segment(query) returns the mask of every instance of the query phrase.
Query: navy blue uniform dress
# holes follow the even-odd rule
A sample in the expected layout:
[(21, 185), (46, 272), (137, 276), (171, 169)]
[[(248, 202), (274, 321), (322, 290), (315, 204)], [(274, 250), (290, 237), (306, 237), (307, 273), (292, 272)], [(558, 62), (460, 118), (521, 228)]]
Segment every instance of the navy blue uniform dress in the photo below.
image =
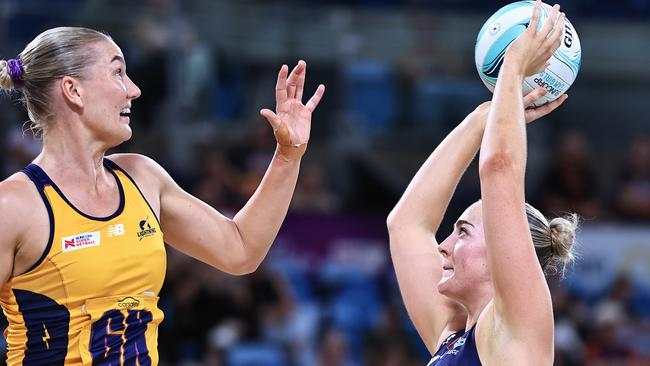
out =
[(481, 364), (476, 346), (475, 337), (475, 324), (468, 332), (459, 331), (452, 334), (443, 342), (438, 350), (427, 366), (481, 366)]

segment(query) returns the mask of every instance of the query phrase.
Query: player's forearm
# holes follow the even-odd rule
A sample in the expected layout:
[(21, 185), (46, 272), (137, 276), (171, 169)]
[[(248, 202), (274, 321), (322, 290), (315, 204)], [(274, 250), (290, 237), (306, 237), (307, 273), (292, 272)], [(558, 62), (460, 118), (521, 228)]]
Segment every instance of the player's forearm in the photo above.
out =
[(237, 213), (233, 219), (241, 236), (248, 262), (256, 268), (266, 255), (278, 232), (286, 216), (295, 188), (299, 172), (300, 159), (288, 161), (276, 152), (258, 188), (243, 208)]
[(526, 161), (526, 141), (525, 118), (523, 102), (522, 87), (524, 74), (517, 66), (505, 62), (503, 66), (497, 84), (488, 118), (481, 149), (479, 168), (483, 179), (495, 171), (513, 174), (513, 178), (523, 178)]
[(392, 231), (398, 230), (406, 225), (420, 225), (435, 232), (440, 223), (451, 198), (459, 181), (467, 167), (473, 159), (480, 145), (485, 124), (485, 112), (477, 110), (468, 115), (438, 146), (418, 171), (410, 183), (402, 197), (388, 217), (388, 227)]

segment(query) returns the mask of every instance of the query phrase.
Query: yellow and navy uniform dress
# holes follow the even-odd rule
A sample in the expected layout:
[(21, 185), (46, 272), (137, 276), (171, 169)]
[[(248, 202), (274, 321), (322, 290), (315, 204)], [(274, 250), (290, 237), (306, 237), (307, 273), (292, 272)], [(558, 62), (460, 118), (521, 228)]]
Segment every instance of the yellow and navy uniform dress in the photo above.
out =
[(0, 302), (9, 323), (7, 331), (7, 365), (156, 365), (158, 361), (157, 342), (157, 329), (163, 318), (162, 311), (157, 307), (158, 295), (163, 283), (166, 267), (166, 257), (162, 232), (157, 218), (132, 178), (114, 163), (105, 158), (104, 166), (115, 178), (120, 192), (120, 205), (115, 213), (107, 217), (92, 217), (80, 211), (69, 202), (57, 186), (39, 166), (32, 164), (22, 170), (36, 185), (48, 211), (50, 223), (50, 234), (47, 247), (40, 259), (25, 273), (13, 277), (0, 289)]

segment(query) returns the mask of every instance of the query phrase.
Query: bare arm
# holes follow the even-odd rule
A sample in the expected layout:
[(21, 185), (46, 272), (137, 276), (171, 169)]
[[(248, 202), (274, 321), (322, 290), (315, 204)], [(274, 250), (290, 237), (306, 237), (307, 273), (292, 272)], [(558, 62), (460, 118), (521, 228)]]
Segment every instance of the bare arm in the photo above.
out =
[(14, 254), (17, 244), (17, 234), (15, 231), (15, 220), (11, 219), (16, 215), (11, 215), (12, 209), (12, 199), (9, 195), (13, 194), (12, 189), (6, 186), (6, 182), (2, 182), (0, 185), (0, 230), (4, 233), (0, 238), (0, 281), (3, 286), (9, 279), (13, 273), (14, 259)]
[(242, 210), (232, 219), (227, 218), (213, 208), (181, 189), (160, 166), (158, 173), (164, 183), (161, 190), (161, 210), (160, 219), (166, 242), (189, 255), (228, 273), (235, 274), (246, 274), (254, 271), (264, 258), (285, 217), (298, 175), (299, 161), (285, 162), (276, 154), (258, 188)]
[[(0, 230), (3, 234), (0, 237), (0, 280), (3, 286), (13, 275), (16, 270), (19, 274), (23, 272), (33, 264), (30, 261), (34, 255), (28, 256), (28, 259), (18, 260), (19, 263), (15, 263), (16, 259), (16, 254), (21, 248), (21, 244), (26, 241), (25, 234), (26, 223), (30, 223), (31, 229), (35, 231), (40, 229), (40, 221), (35, 218), (36, 212), (40, 213), (34, 206), (39, 203), (34, 201), (35, 190), (31, 182), (19, 181), (15, 175), (10, 178), (0, 183)], [(27, 248), (21, 252), (32, 250), (35, 248)], [(36, 259), (42, 253), (36, 253)]]
[[(485, 103), (465, 118), (444, 140), (433, 152), (414, 177), (400, 200), (390, 214), (387, 221), (389, 230), (391, 255), (405, 306), (423, 341), (431, 354), (436, 352), (440, 337), (451, 319), (457, 314), (463, 312), (462, 308), (446, 297), (438, 293), (435, 287), (442, 275), (442, 259), (437, 249), (435, 235), (459, 180), (478, 150), (481, 140), (489, 103)], [(460, 326), (465, 325), (462, 319)]]
[(520, 335), (536, 333), (534, 338), (552, 346), (552, 307), (548, 287), (534, 250), (525, 212), (524, 181), (526, 158), (526, 135), (524, 119), (524, 107), (521, 101), (523, 77), (544, 70), (547, 61), (558, 46), (563, 26), (562, 16), (553, 29), (559, 7), (556, 7), (549, 20), (541, 31), (537, 31), (540, 7), (538, 2), (528, 29), (512, 45), (508, 51), (496, 87), (481, 148), (479, 168), (483, 206), (483, 221), (489, 266), (493, 281), (495, 293), (494, 304), (497, 318), (504, 320), (508, 330)]
[(284, 65), (279, 72), (276, 90), (276, 112), (266, 109), (261, 111), (272, 126), (278, 143), (275, 155), (260, 184), (256, 191), (247, 203), (232, 219), (228, 219), (206, 204), (185, 192), (159, 167), (153, 169), (162, 183), (160, 189), (160, 211), (161, 223), (167, 242), (182, 251), (213, 266), (232, 274), (245, 274), (255, 270), (266, 255), (286, 215), (299, 173), (300, 160), (305, 151), (309, 138), (312, 112), (318, 104), (324, 92), (324, 86), (319, 86), (313, 97), (305, 105), (301, 102), (306, 69), (305, 61), (300, 61), (287, 79), (288, 68)]
[[(482, 104), (459, 124), (436, 149), (419, 170), (387, 220), (389, 229), (391, 254), (403, 298), (410, 316), (423, 340), (431, 353), (435, 352), (446, 331), (452, 331), (465, 326), (466, 320), (464, 310), (452, 301), (436, 292), (434, 286), (440, 280), (442, 273), (441, 257), (436, 247), (435, 235), (459, 180), (478, 150), (490, 107), (490, 102)], [(563, 99), (535, 108), (525, 110), (526, 122), (531, 122), (549, 113), (560, 105)], [(530, 106), (547, 92), (545, 88), (539, 88), (526, 95), (523, 102), (525, 106)]]

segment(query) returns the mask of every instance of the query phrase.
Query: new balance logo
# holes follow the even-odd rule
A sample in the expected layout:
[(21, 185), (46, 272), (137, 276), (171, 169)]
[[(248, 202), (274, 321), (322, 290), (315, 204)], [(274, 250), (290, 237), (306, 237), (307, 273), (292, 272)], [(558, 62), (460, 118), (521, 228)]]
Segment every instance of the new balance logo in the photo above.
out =
[(113, 237), (120, 236), (125, 234), (125, 229), (123, 224), (117, 224), (113, 225), (110, 225), (107, 230), (108, 233), (108, 237)]

